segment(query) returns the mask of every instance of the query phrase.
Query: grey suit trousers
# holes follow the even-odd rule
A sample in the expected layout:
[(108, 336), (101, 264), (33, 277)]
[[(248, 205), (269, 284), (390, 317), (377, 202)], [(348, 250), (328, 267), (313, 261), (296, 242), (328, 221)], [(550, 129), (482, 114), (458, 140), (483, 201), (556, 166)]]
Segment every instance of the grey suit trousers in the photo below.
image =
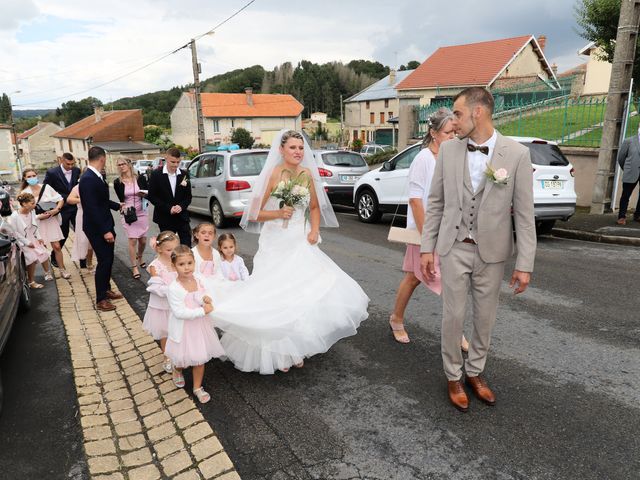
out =
[(440, 257), (443, 308), (441, 349), (445, 374), (450, 381), (461, 379), (463, 372), (463, 358), (460, 345), (466, 313), (467, 297), (470, 292), (472, 303), (472, 321), (473, 327), (465, 370), (468, 376), (476, 376), (483, 372), (490, 344), (492, 330), (495, 323), (499, 294), (505, 266), (504, 262), (494, 263), (486, 263), (480, 258), (477, 245), (456, 241), (448, 254)]

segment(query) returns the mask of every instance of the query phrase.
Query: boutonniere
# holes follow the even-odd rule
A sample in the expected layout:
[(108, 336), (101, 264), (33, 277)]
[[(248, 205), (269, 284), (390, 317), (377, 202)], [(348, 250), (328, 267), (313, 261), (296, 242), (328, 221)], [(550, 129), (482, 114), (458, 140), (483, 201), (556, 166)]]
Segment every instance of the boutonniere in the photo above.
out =
[(187, 187), (188, 181), (187, 177), (185, 176), (180, 184), (183, 187)]
[(496, 170), (489, 164), (487, 164), (487, 167), (484, 173), (488, 180), (495, 184), (500, 185), (506, 185), (510, 177), (506, 169), (502, 168)]

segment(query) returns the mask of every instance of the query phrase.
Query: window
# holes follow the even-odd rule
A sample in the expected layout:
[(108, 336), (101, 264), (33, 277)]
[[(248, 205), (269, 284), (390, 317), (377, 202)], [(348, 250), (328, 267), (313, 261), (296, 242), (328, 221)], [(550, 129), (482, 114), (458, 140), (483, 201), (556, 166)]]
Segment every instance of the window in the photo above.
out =
[(365, 105), (366, 109), (369, 109), (370, 107), (370, 102), (368, 101), (367, 100)]
[(370, 124), (375, 124), (375, 114), (376, 113), (372, 112), (370, 114)]
[(385, 122), (385, 114), (384, 112), (380, 112), (380, 124), (384, 124)]
[(213, 129), (214, 133), (220, 133), (220, 129), (219, 120), (215, 119), (214, 121), (213, 119)]
[(60, 150), (64, 152), (63, 142), (62, 139), (58, 139), (60, 147)]
[(386, 99), (384, 101), (384, 108), (388, 108), (389, 106), (389, 101), (390, 100)]
[(250, 132), (252, 132), (252, 119), (245, 119), (245, 129), (249, 131)]
[(214, 155), (207, 155), (202, 157), (201, 164), (198, 174), (198, 178), (212, 177), (214, 173), (215, 159)]
[(353, 140), (359, 139), (358, 138), (358, 130), (353, 130)]
[(68, 139), (68, 142), (69, 152), (73, 152), (72, 140), (70, 139)]
[(196, 178), (197, 176), (197, 172), (200, 162), (199, 160), (195, 160), (197, 161), (192, 162), (190, 166), (189, 165), (188, 173), (190, 178)]
[[(340, 166), (357, 167), (366, 166), (366, 164), (360, 155), (356, 153), (350, 152), (331, 152), (322, 154), (322, 159), (325, 164), (331, 166)], [(367, 145), (363, 149), (363, 154), (365, 149), (367, 149)]]
[(266, 161), (268, 153), (264, 152), (254, 152), (256, 153), (251, 153), (232, 155), (230, 159), (230, 170), (231, 176), (237, 177), (248, 176), (255, 176), (259, 175)]
[(389, 120), (393, 118), (393, 113), (394, 112), (390, 111), (388, 113), (388, 118)]
[(418, 144), (412, 148), (402, 153), (396, 158), (395, 163), (395, 169), (397, 170), (402, 169), (406, 169), (410, 167), (411, 163), (420, 150), (420, 145)]
[(224, 163), (224, 157), (221, 155), (216, 155), (215, 158), (215, 163), (214, 176), (218, 176), (222, 174), (223, 173)]
[(231, 128), (235, 128), (235, 119), (231, 119)]

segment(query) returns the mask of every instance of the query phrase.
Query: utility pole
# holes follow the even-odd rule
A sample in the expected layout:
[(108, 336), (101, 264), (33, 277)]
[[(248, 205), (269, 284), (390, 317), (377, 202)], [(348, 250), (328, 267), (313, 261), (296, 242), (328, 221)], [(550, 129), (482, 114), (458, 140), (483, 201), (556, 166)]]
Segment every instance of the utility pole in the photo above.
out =
[[(10, 97), (9, 101), (10, 105), (10, 124), (13, 138), (15, 139), (15, 146), (16, 162), (18, 170), (19, 178), (22, 178), (23, 170), (20, 155), (19, 143), (17, 134), (16, 129), (15, 121), (13, 113), (13, 105)], [(13, 93), (20, 93), (20, 91), (17, 91)]]
[(197, 55), (195, 39), (191, 39), (190, 43), (191, 45), (192, 61), (194, 80), (194, 91), (196, 106), (197, 127), (198, 133), (198, 151), (199, 153), (203, 151), (205, 144), (204, 126), (202, 112), (201, 98), (199, 74), (201, 73), (200, 66), (197, 59)]
[(622, 0), (608, 95), (600, 150), (590, 212), (594, 214), (601, 214), (611, 210), (613, 187), (619, 142), (621, 136), (626, 102), (630, 101), (629, 90), (633, 69), (638, 31), (640, 24), (640, 0)]
[(340, 94), (340, 148), (344, 142), (344, 123), (343, 104), (343, 96), (344, 95)]

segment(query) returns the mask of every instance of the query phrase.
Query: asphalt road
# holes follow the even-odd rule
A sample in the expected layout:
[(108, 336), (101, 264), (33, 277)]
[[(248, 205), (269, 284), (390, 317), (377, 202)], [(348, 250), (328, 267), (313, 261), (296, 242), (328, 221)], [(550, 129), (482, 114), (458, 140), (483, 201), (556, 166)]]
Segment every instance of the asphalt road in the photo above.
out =
[[(68, 345), (58, 307), (58, 295), (54, 282), (45, 282), (45, 288), (31, 291), (31, 309), (18, 317), (0, 361), (5, 396), (3, 410), (0, 419), (0, 478), (10, 480), (64, 479), (72, 480), (83, 480), (89, 477), (82, 441), (82, 431), (79, 423), (78, 408)], [(42, 270), (38, 269), (35, 277), (41, 281)]]
[[(640, 249), (547, 238), (540, 239), (533, 283), (526, 293), (515, 298), (505, 286), (513, 264), (508, 265), (486, 376), (497, 395), (497, 405), (489, 408), (472, 398), (468, 414), (461, 414), (448, 403), (439, 349), (441, 299), (420, 288), (409, 305), (406, 323), (413, 343), (404, 346), (393, 341), (386, 322), (399, 284), (404, 247), (386, 242), (388, 224), (362, 225), (347, 209), (339, 213), (340, 229), (324, 230), (322, 249), (364, 288), (371, 299), (368, 318), (355, 336), (341, 341), (326, 354), (308, 360), (303, 369), (269, 376), (241, 373), (227, 363), (209, 362), (204, 379), (213, 400), (201, 409), (222, 440), (243, 479), (555, 479), (627, 479), (640, 477), (640, 388), (639, 319)], [(141, 317), (148, 299), (142, 282), (131, 279), (123, 235), (118, 237), (115, 279)], [(257, 237), (233, 227), (248, 267), (257, 248)], [(193, 225), (206, 218), (194, 215)]]

